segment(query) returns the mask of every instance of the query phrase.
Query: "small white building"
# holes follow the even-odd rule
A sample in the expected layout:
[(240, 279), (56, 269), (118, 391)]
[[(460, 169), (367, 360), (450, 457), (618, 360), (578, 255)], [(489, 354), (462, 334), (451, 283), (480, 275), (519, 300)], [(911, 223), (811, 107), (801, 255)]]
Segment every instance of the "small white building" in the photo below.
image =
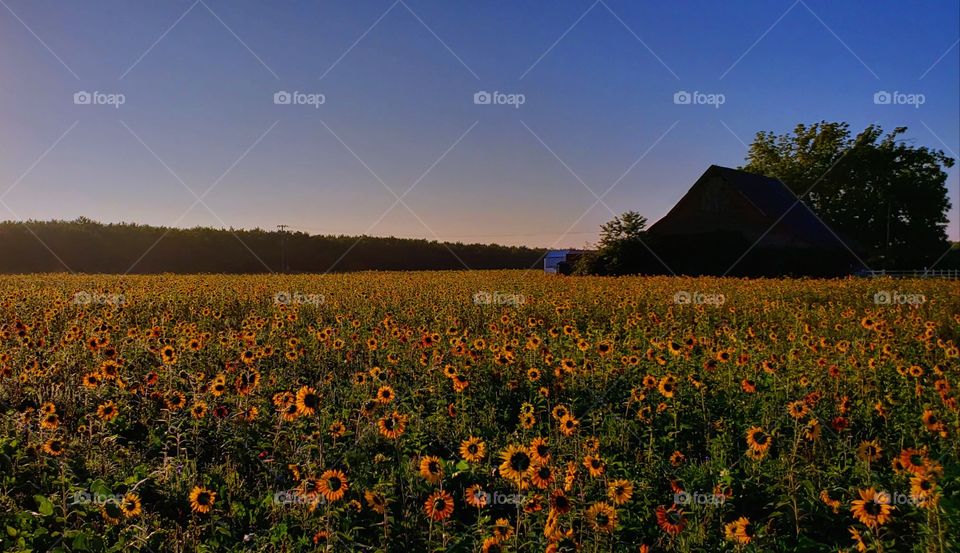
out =
[(586, 250), (566, 249), (560, 250), (550, 250), (544, 258), (544, 272), (548, 274), (563, 274), (561, 275), (571, 274), (576, 261), (585, 254), (590, 253)]

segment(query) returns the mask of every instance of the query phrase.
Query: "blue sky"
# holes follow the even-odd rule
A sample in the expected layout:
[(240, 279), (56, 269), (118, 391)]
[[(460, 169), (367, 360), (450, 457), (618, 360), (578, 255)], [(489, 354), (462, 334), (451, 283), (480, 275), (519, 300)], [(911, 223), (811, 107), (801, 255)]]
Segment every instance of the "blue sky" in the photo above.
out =
[[(909, 127), (909, 140), (956, 155), (960, 148), (960, 8), (955, 1), (914, 3), (894, 2), (760, 1), (756, 2), (502, 1), (372, 0), (368, 1), (260, 0), (107, 1), (1, 0), (0, 13), (0, 219), (88, 218), (162, 225), (272, 228), (281, 222), (312, 233), (389, 235), (541, 246), (580, 246), (595, 239), (599, 224), (631, 208), (655, 221), (669, 210), (710, 163), (738, 166), (756, 130), (786, 132), (802, 121), (844, 120), (857, 132), (870, 123)], [(957, 166), (950, 170), (951, 238), (960, 239), (960, 183)], [(877, 91), (924, 95), (921, 106), (874, 104)], [(524, 95), (521, 106), (473, 103), (477, 91)], [(124, 95), (121, 106), (74, 104), (75, 92)], [(277, 91), (324, 95), (321, 105), (276, 105)], [(724, 95), (720, 106), (673, 103), (677, 91)]]

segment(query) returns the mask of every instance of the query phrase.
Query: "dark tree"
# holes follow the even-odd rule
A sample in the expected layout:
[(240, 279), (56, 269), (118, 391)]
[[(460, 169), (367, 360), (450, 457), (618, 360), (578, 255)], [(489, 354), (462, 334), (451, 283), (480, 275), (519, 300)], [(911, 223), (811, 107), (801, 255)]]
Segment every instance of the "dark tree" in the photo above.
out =
[(871, 125), (857, 135), (852, 137), (847, 123), (821, 122), (810, 126), (798, 125), (792, 133), (777, 135), (770, 132), (759, 132), (751, 145), (744, 170), (780, 179), (853, 248), (860, 251), (865, 262), (873, 268), (923, 268), (935, 262), (949, 247), (946, 234), (947, 214), (951, 206), (948, 198), (945, 169), (952, 167), (955, 161), (940, 151), (912, 145), (899, 138), (908, 129), (899, 126), (885, 136), (879, 126)]

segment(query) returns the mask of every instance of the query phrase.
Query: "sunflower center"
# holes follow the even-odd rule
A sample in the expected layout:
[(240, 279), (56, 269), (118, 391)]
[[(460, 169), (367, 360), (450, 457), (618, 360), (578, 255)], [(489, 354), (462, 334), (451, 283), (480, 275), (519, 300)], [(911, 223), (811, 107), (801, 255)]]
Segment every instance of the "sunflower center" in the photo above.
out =
[(522, 452), (519, 452), (514, 454), (511, 458), (510, 463), (511, 468), (519, 472), (525, 471), (529, 468), (530, 464), (530, 459), (528, 455)]

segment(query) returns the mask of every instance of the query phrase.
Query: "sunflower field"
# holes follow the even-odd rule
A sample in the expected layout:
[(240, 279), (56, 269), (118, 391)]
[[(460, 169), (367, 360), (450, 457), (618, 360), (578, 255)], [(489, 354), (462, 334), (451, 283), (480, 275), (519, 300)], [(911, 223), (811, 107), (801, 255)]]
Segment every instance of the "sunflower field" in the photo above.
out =
[(750, 280), (676, 277), (566, 278), (525, 271), (242, 276), (5, 276), (0, 286), (0, 551), (550, 551), (960, 551), (960, 354), (960, 286), (945, 280)]

